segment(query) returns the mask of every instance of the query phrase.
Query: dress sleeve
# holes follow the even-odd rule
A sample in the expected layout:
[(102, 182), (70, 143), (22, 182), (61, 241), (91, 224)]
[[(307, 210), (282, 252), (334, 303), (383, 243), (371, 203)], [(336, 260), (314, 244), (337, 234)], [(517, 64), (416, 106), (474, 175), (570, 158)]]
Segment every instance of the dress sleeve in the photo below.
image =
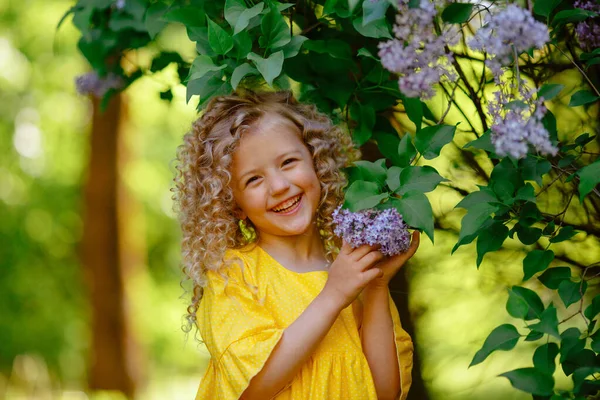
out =
[[(203, 340), (211, 356), (211, 361), (200, 386), (197, 399), (217, 399), (228, 400), (239, 399), (251, 380), (261, 369), (283, 334), (283, 329), (277, 325), (270, 311), (260, 304), (242, 277), (241, 269), (237, 266), (233, 266), (228, 271), (229, 280), (225, 286), (225, 280), (217, 273), (211, 272), (207, 274), (207, 282), (197, 314), (197, 324)], [(251, 279), (246, 279), (249, 283), (254, 284)], [(246, 267), (245, 276), (249, 275)]]
[(393, 321), (395, 341), (400, 373), (401, 382), (401, 394), (399, 398), (400, 400), (404, 400), (407, 398), (410, 387), (412, 383), (412, 379), (413, 355), (414, 349), (412, 340), (410, 336), (402, 327), (398, 310), (391, 296), (388, 293), (391, 316)]

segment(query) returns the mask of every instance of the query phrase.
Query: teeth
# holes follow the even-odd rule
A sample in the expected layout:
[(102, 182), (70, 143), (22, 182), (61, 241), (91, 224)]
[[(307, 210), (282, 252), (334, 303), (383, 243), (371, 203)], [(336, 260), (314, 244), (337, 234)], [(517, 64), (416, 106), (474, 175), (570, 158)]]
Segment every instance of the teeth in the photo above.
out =
[(298, 196), (294, 198), (287, 201), (279, 207), (272, 209), (276, 212), (280, 212), (294, 205), (300, 200), (300, 196)]

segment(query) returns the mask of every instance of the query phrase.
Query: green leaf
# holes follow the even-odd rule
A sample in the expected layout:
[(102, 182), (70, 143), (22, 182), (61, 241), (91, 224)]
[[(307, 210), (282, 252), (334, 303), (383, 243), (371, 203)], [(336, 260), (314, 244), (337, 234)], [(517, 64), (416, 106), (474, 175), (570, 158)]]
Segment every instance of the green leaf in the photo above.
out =
[(397, 166), (393, 166), (388, 169), (387, 174), (386, 183), (391, 191), (395, 192), (400, 186), (400, 175), (403, 169)]
[(495, 148), (491, 141), (491, 131), (489, 130), (482, 135), (477, 139), (467, 143), (462, 147), (466, 149), (470, 147), (483, 150), (492, 154), (489, 155), (493, 158), (499, 158), (495, 153)]
[(167, 24), (162, 18), (165, 13), (168, 9), (168, 5), (160, 3), (155, 3), (150, 6), (147, 11), (145, 15), (144, 22), (145, 28), (149, 35), (150, 35), (151, 39), (155, 39), (158, 34)]
[(585, 293), (587, 289), (587, 281), (577, 282), (573, 282), (569, 280), (564, 280), (559, 284), (558, 291), (559, 295), (565, 305), (567, 309), (570, 305), (579, 301)]
[(498, 200), (495, 194), (489, 187), (485, 186), (479, 186), (480, 190), (475, 192), (471, 192), (460, 201), (454, 208), (461, 208), (468, 209), (476, 204), (482, 203), (486, 203), (497, 202)]
[(494, 329), (487, 338), (484, 343), (483, 346), (475, 355), (469, 366), (470, 367), (478, 364), (482, 362), (494, 351), (499, 350), (507, 351), (513, 349), (516, 345), (520, 337), (521, 336), (513, 325), (509, 324), (503, 324)]
[(543, 0), (541, 1), (536, 1), (534, 4), (533, 10), (535, 14), (549, 18), (551, 13), (563, 0)]
[[(546, 102), (556, 97), (565, 86), (561, 84), (544, 84), (539, 88), (537, 95), (538, 99), (543, 98)], [(537, 3), (544, 3), (543, 1)]]
[(390, 134), (378, 131), (373, 133), (373, 138), (376, 140), (379, 151), (396, 166), (401, 166), (401, 160), (398, 154), (397, 150), (400, 142), (400, 138), (395, 134)]
[(188, 76), (185, 81), (190, 81), (202, 78), (204, 76), (208, 73), (225, 69), (227, 65), (221, 65), (219, 66), (215, 65), (211, 57), (204, 55), (199, 55), (193, 62)]
[(423, 193), (417, 192), (409, 192), (404, 194), (401, 199), (389, 199), (392, 200), (397, 200), (393, 203), (395, 207), (403, 217), (404, 221), (410, 226), (424, 231), (433, 243), (434, 241), (434, 226), (433, 213), (428, 199)]
[(187, 103), (194, 94), (200, 96), (200, 100), (199, 107), (209, 100), (212, 95), (223, 94), (231, 91), (231, 87), (229, 83), (221, 79), (222, 71), (214, 71), (207, 74), (199, 79), (189, 80), (186, 85), (187, 88), (186, 99)]
[(600, 96), (597, 96), (591, 92), (586, 90), (581, 90), (573, 94), (569, 103), (569, 107), (575, 107), (587, 104), (592, 103), (600, 99)]
[(447, 23), (451, 23), (460, 24), (464, 23), (468, 21), (472, 12), (474, 5), (466, 3), (452, 3), (443, 10), (442, 15), (442, 20)]
[(288, 44), (291, 40), (290, 30), (281, 13), (277, 11), (273, 6), (262, 19), (261, 24), (261, 29), (262, 35), (259, 39), (259, 45), (263, 48), (277, 48)]
[(233, 40), (231, 36), (226, 31), (213, 21), (207, 16), (206, 18), (208, 21), (208, 41), (211, 48), (215, 52), (220, 55), (223, 55), (230, 51), (233, 47)]
[(305, 44), (305, 48), (311, 51), (322, 54), (327, 54), (334, 58), (345, 60), (352, 60), (352, 50), (349, 44), (341, 40), (337, 39), (331, 39), (329, 40), (310, 40)]
[(585, 309), (584, 314), (587, 318), (591, 320), (595, 318), (600, 312), (600, 295), (596, 295), (593, 299), (591, 304)]
[(353, 103), (350, 109), (350, 113), (353, 120), (358, 122), (358, 126), (352, 132), (353, 139), (357, 146), (360, 146), (368, 141), (371, 137), (376, 118), (376, 114), (373, 108), (367, 105), (363, 105), (358, 103)]
[(530, 331), (524, 340), (527, 341), (535, 341), (541, 339), (544, 335), (544, 334), (540, 332)]
[(438, 157), (442, 148), (442, 147), (452, 141), (456, 130), (456, 126), (446, 125), (437, 125), (433, 126), (427, 127), (417, 133), (415, 142), (415, 146), (425, 159), (432, 159)]
[(543, 396), (550, 396), (553, 394), (554, 382), (554, 378), (550, 375), (537, 370), (536, 368), (521, 368), (501, 374), (498, 376), (506, 377), (515, 388), (534, 395)]
[(353, 212), (359, 211), (366, 208), (371, 208), (378, 204), (383, 198), (387, 197), (387, 194), (379, 194), (379, 188), (376, 183), (359, 180), (352, 183), (345, 193), (345, 201), (344, 206), (348, 208)]
[(583, 205), (583, 200), (585, 196), (593, 190), (600, 182), (600, 159), (593, 163), (582, 168), (577, 171), (577, 175), (580, 177), (579, 188), (578, 186), (580, 201)]
[(387, 178), (387, 169), (385, 166), (385, 159), (381, 159), (375, 162), (364, 161), (364, 160), (355, 161), (354, 164), (358, 169), (361, 175), (363, 180), (377, 183), (381, 189), (382, 188)]
[(404, 167), (402, 168), (409, 166), (416, 154), (416, 150), (413, 144), (411, 136), (407, 132), (402, 137), (397, 148), (397, 152), (399, 159), (400, 164), (397, 166)]
[(236, 61), (243, 60), (247, 59), (248, 54), (252, 51), (252, 39), (247, 31), (243, 31), (234, 36), (233, 35), (234, 49), (234, 54), (231, 54), (232, 58), (236, 58)]
[(553, 17), (551, 25), (556, 29), (561, 25), (573, 22), (578, 22), (586, 20), (588, 18), (597, 16), (598, 14), (594, 12), (586, 10), (580, 9), (573, 9), (560, 11)]
[(505, 240), (508, 236), (509, 229), (500, 221), (495, 220), (490, 227), (485, 230), (478, 236), (477, 243), (477, 267), (479, 267), (486, 253), (495, 251), (501, 248)]
[[(574, 372), (573, 377), (574, 386), (573, 390), (575, 394), (579, 394), (582, 386), (585, 382), (589, 382), (592, 384), (596, 383), (595, 379), (594, 377), (594, 381), (587, 381), (584, 379), (600, 372), (600, 367), (596, 366), (587, 366), (576, 369)], [(597, 393), (598, 388), (596, 386), (591, 394)], [(579, 397), (576, 398), (579, 399)]]
[(581, 333), (578, 328), (573, 327), (565, 330), (561, 335), (561, 345), (560, 352), (561, 356), (559, 360), (561, 364), (570, 356), (574, 355), (580, 352), (584, 349), (585, 345), (585, 340), (580, 339)]
[(283, 65), (284, 58), (283, 51), (279, 51), (273, 54), (272, 54), (266, 59), (263, 58), (256, 54), (252, 52), (248, 54), (248, 59), (254, 62), (258, 70), (266, 81), (268, 85), (272, 87), (273, 80), (280, 75)]
[(390, 33), (390, 29), (385, 19), (381, 19), (373, 21), (367, 24), (363, 24), (363, 17), (361, 16), (353, 20), (353, 26), (356, 30), (359, 33), (363, 36), (377, 39), (382, 38), (393, 39)]
[(553, 113), (548, 109), (542, 120), (543, 125), (545, 129), (549, 132), (551, 141), (555, 146), (558, 142), (557, 122), (555, 117)]
[(382, 1), (363, 1), (362, 7), (363, 11), (363, 25), (366, 25), (375, 20), (383, 19), (387, 10), (390, 5), (388, 1), (384, 0)]
[(547, 374), (551, 376), (554, 372), (556, 368), (556, 356), (558, 355), (559, 351), (558, 345), (555, 343), (547, 343), (538, 347), (535, 352), (533, 358), (534, 367), (539, 371), (543, 373)]
[(557, 311), (555, 307), (551, 304), (546, 310), (544, 310), (540, 318), (540, 322), (531, 325), (528, 327), (532, 330), (543, 333), (548, 334), (557, 338), (560, 338), (560, 335), (558, 331), (558, 326)]
[(549, 268), (541, 275), (537, 278), (542, 282), (542, 284), (550, 289), (557, 290), (560, 284), (560, 283), (571, 278), (571, 271), (569, 267), (556, 267), (554, 268)]
[(416, 131), (419, 132), (421, 128), (423, 116), (423, 107), (421, 102), (419, 98), (411, 98), (407, 97), (402, 100), (408, 117), (414, 123), (416, 127)]
[(552, 243), (556, 243), (568, 240), (579, 233), (580, 232), (573, 230), (575, 229), (571, 226), (565, 226), (567, 227), (563, 227), (557, 235), (549, 240)]
[(530, 252), (525, 258), (523, 262), (524, 274), (523, 280), (525, 281), (529, 279), (534, 275), (539, 272), (546, 270), (554, 258), (554, 252), (550, 250), (541, 250), (537, 249)]
[(435, 189), (439, 183), (447, 180), (439, 175), (435, 168), (428, 166), (408, 166), (403, 169), (400, 175), (400, 181), (401, 185), (397, 193), (401, 195), (414, 190), (424, 193), (429, 192)]
[(514, 286), (508, 290), (509, 296), (506, 306), (507, 311), (512, 317), (526, 320), (539, 319), (544, 311), (544, 306), (539, 296), (533, 290), (519, 286)]
[(296, 56), (299, 52), (305, 41), (309, 39), (306, 37), (301, 35), (297, 35), (292, 37), (290, 42), (284, 46), (279, 48), (275, 49), (275, 51), (282, 50), (284, 54), (284, 58), (291, 58)]
[(182, 24), (187, 27), (191, 26), (194, 27), (200, 27), (206, 25), (206, 16), (199, 7), (189, 6), (184, 7), (176, 8), (167, 11), (162, 17), (163, 21), (173, 22), (177, 22)]
[(517, 192), (515, 198), (515, 200), (522, 200), (530, 202), (535, 203), (536, 200), (534, 187), (529, 183), (526, 183), (526, 185), (520, 188)]
[(517, 234), (519, 239), (522, 243), (526, 245), (530, 245), (536, 243), (538, 239), (542, 236), (542, 230), (538, 228), (533, 227), (529, 227), (519, 222), (515, 225), (513, 229)]
[(225, 9), (225, 18), (233, 30), (234, 36), (247, 28), (250, 22), (250, 20), (258, 15), (263, 11), (264, 3), (261, 2), (250, 8), (246, 8), (244, 1), (240, 0), (226, 0)]
[(484, 223), (489, 220), (491, 220), (491, 214), (498, 210), (498, 206), (487, 203), (479, 203), (469, 208), (467, 213), (463, 218), (461, 224), (461, 228), (458, 241), (452, 250), (453, 254), (461, 245), (471, 243), (484, 227)]
[(243, 78), (248, 75), (254, 75), (259, 74), (258, 70), (257, 70), (248, 63), (243, 63), (245, 64), (238, 65), (233, 72), (231, 78), (231, 84), (233, 89), (235, 90)]

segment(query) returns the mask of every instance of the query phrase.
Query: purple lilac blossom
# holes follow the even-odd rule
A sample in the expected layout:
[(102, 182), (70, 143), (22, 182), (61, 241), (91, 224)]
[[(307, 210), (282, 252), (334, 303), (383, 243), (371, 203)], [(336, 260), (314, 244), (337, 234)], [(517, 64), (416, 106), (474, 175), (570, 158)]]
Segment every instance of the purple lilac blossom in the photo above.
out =
[[(519, 97), (514, 95), (514, 85), (508, 85), (504, 83), (500, 85), (501, 90), (494, 93), (494, 100), (489, 102), (488, 110), (493, 119), (491, 130), (491, 141), (495, 148), (496, 153), (500, 156), (509, 155), (517, 159), (525, 157), (531, 144), (536, 150), (545, 155), (557, 155), (558, 149), (551, 143), (549, 134), (543, 124), (542, 120), (547, 110), (543, 103), (543, 98), (533, 99), (533, 91), (526, 88), (522, 80), (518, 89)], [(523, 103), (510, 107), (505, 107), (508, 102), (519, 100)]]
[(355, 248), (365, 244), (373, 245), (378, 244), (382, 245), (379, 251), (386, 256), (396, 255), (406, 251), (410, 245), (410, 235), (401, 215), (393, 208), (382, 210), (365, 209), (357, 212), (352, 212), (339, 206), (332, 215), (335, 226), (334, 233), (348, 243), (351, 247)]
[(435, 6), (430, 0), (421, 0), (418, 8), (409, 8), (407, 0), (399, 0), (396, 22), (393, 28), (395, 39), (380, 43), (378, 54), (384, 67), (399, 76), (399, 90), (408, 97), (421, 97), (425, 99), (431, 98), (435, 93), (432, 86), (440, 81), (444, 76), (451, 80), (455, 80), (455, 74), (451, 66), (453, 59), (452, 53), (446, 53), (446, 46), (456, 45), (459, 37), (457, 28), (453, 26), (446, 26), (439, 37), (434, 30), (434, 23), (437, 13)]
[(115, 2), (115, 6), (118, 10), (122, 10), (125, 6), (126, 0), (116, 0)]
[(502, 75), (501, 67), (509, 65), (513, 62), (516, 53), (517, 55), (532, 48), (540, 49), (550, 40), (547, 26), (535, 20), (530, 11), (510, 3), (505, 9), (487, 16), (485, 25), (480, 28), (469, 42), (469, 46), (474, 50), (486, 52), (492, 57), (488, 65), (497, 78)]
[[(596, 17), (594, 18), (589, 18), (580, 22), (576, 25), (575, 29), (581, 48), (587, 51), (592, 51), (597, 48), (600, 48), (600, 17)], [(600, 13), (600, 4), (590, 0), (579, 0), (574, 3), (574, 7), (590, 11)]]
[(81, 75), (75, 78), (75, 83), (77, 92), (83, 95), (87, 95), (90, 94), (98, 98), (100, 98), (104, 96), (108, 90), (113, 89), (117, 90), (123, 88), (125, 81), (117, 75), (110, 73), (105, 77), (101, 77), (94, 71), (92, 71)]

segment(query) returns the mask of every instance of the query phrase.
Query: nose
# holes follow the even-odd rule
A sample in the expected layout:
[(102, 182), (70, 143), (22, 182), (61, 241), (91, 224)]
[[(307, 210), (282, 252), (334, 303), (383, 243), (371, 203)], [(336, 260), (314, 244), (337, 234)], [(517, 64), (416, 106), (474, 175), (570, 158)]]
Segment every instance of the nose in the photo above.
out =
[(285, 193), (290, 187), (290, 183), (286, 176), (281, 171), (277, 171), (272, 174), (269, 178), (270, 195), (274, 196)]

